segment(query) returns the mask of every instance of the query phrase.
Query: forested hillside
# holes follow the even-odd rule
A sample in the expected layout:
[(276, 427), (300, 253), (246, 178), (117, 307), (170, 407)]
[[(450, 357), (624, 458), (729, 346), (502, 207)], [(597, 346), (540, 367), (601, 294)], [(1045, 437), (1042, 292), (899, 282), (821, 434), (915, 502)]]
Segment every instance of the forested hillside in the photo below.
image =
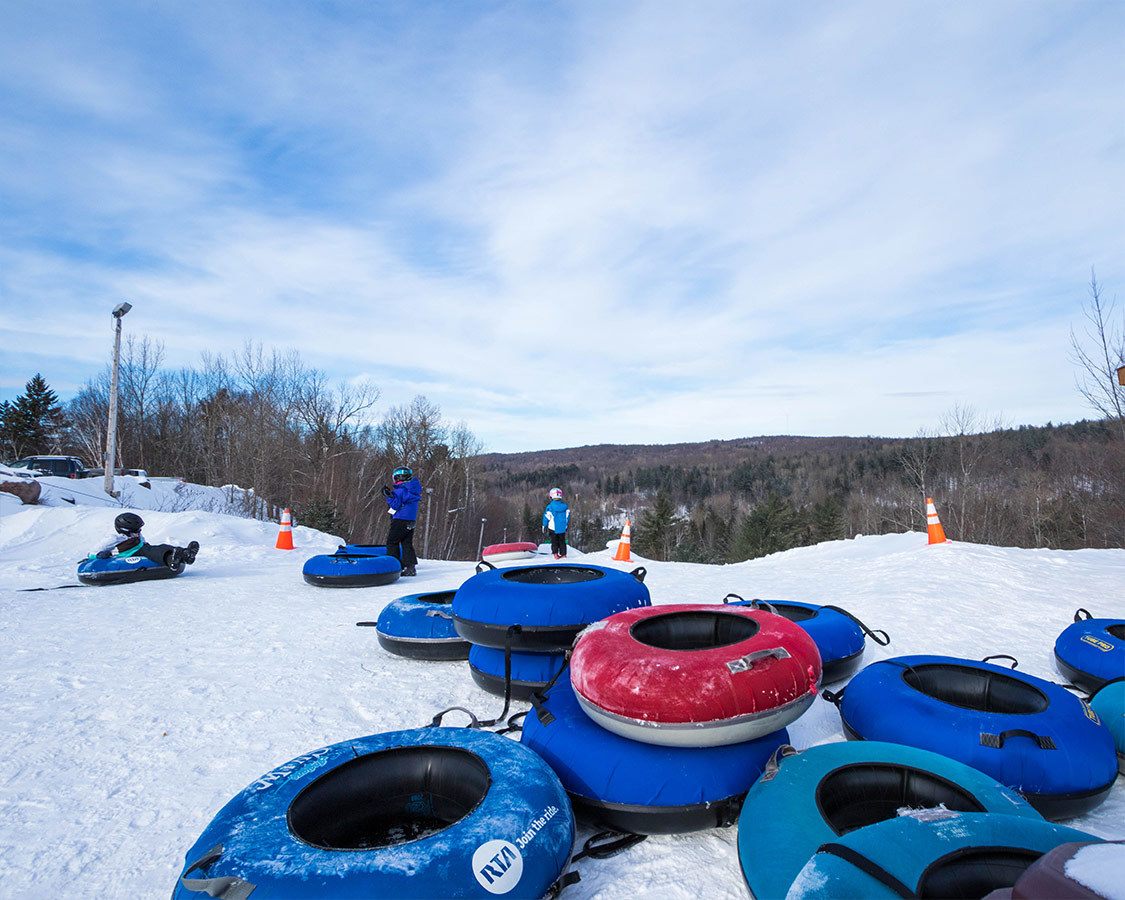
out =
[(962, 408), (951, 415), (944, 433), (905, 439), (782, 436), (662, 446), (599, 446), (481, 457), (484, 490), (509, 504), (504, 523), (510, 539), (538, 533), (538, 511), (547, 490), (556, 484), (566, 490), (574, 512), (572, 542), (593, 547), (616, 535), (626, 514), (634, 519), (634, 547), (652, 558), (715, 562), (741, 560), (800, 545), (855, 535), (925, 528), (923, 498), (934, 495), (949, 535), (963, 540), (1028, 547), (1120, 547), (1125, 540), (1125, 446), (1104, 421), (978, 431), (979, 417)]

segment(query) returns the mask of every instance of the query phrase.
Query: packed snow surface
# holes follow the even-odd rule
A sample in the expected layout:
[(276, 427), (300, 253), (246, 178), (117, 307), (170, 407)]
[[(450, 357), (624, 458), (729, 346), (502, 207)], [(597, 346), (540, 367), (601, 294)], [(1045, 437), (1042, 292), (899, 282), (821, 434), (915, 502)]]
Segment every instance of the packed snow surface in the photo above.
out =
[(1125, 844), (1102, 844), (1083, 847), (1065, 864), (1065, 874), (1076, 881), (1108, 900), (1125, 900)]
[[(184, 854), (222, 805), (254, 779), (302, 753), (349, 738), (426, 724), (439, 709), (462, 704), (487, 717), (499, 712), (500, 701), (475, 687), (465, 663), (424, 663), (393, 657), (380, 650), (373, 629), (354, 627), (358, 620), (373, 620), (387, 602), (408, 592), (453, 589), (474, 573), (471, 562), (421, 562), (418, 577), (375, 589), (327, 590), (305, 585), (299, 572), (306, 557), (335, 549), (337, 538), (296, 527), (297, 552), (273, 550), (277, 525), (201, 511), (145, 512), (147, 537), (155, 541), (202, 543), (198, 562), (177, 580), (21, 594), (18, 589), (75, 583), (75, 561), (111, 532), (115, 507), (60, 507), (4, 507), (0, 512), (0, 801), (0, 896), (168, 896), (182, 866)], [(1125, 617), (1125, 550), (1031, 551), (955, 543), (928, 548), (924, 534), (902, 534), (827, 543), (728, 567), (644, 561), (654, 603), (717, 602), (726, 594), (837, 604), (892, 635), (889, 648), (868, 644), (865, 659), (933, 652), (972, 658), (1007, 652), (1019, 658), (1021, 671), (1055, 680), (1052, 644), (1079, 605), (1100, 616)], [(582, 880), (567, 896), (745, 897), (733, 828), (681, 836), (655, 837), (611, 859), (578, 862)], [(788, 730), (797, 747), (844, 739), (836, 710), (821, 699)], [(1125, 784), (1119, 779), (1105, 805), (1069, 824), (1107, 838), (1125, 838)], [(629, 570), (600, 550), (583, 560)], [(769, 822), (761, 822), (762, 840), (769, 840)]]

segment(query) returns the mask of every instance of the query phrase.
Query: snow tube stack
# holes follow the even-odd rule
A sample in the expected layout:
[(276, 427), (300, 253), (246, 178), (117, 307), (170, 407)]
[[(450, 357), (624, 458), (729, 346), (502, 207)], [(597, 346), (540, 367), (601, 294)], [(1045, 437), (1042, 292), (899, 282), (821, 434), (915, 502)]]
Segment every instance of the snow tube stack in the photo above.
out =
[(185, 567), (183, 561), (174, 566), (160, 565), (145, 557), (140, 556), (85, 559), (80, 562), (77, 571), (78, 578), (84, 584), (94, 586), (130, 583), (142, 581), (173, 578), (183, 573)]
[(672, 834), (732, 825), (736, 821), (743, 798), (777, 748), (789, 740), (784, 729), (743, 743), (704, 747), (662, 746), (631, 740), (603, 728), (582, 711), (569, 679), (565, 673), (525, 719), (521, 742), (544, 759), (551, 766), (566, 789), (576, 813), (598, 825), (633, 834)]
[(530, 542), (511, 542), (491, 545), (484, 547), (481, 554), (484, 561), (493, 562), (526, 559), (534, 557), (538, 548), (537, 544)]
[(1092, 694), (1108, 682), (1125, 676), (1125, 619), (1094, 618), (1087, 610), (1080, 608), (1075, 613), (1074, 622), (1063, 631), (1056, 640), (1054, 651), (1057, 668), (1071, 683)]
[(385, 650), (396, 655), (419, 660), (463, 660), (468, 658), (469, 644), (455, 632), (450, 611), (455, 591), (445, 591), (406, 595), (391, 602), (381, 611), (376, 624), (378, 642)]
[(570, 859), (575, 832), (573, 814), (565, 792), (551, 769), (535, 754), (505, 737), (473, 729), (429, 727), (365, 737), (312, 751), (269, 772), (243, 790), (219, 812), (187, 854), (173, 897), (186, 900), (207, 896), (268, 898), (373, 897), (486, 897), (541, 898), (554, 890)]
[(820, 661), (815, 645), (805, 632), (779, 615), (744, 607), (685, 604), (627, 610), (586, 627), (575, 643), (568, 677), (561, 678), (526, 718), (522, 740), (552, 765), (579, 812), (605, 826), (638, 834), (677, 833), (732, 824), (749, 789), (775, 751), (789, 739), (784, 728), (813, 702), (820, 679)]
[(923, 810), (863, 827), (822, 845), (797, 876), (787, 896), (796, 900), (849, 897), (880, 898), (917, 897), (978, 897), (1011, 887), (1036, 860), (1064, 843), (1099, 841), (1084, 832), (1028, 817), (941, 810)]
[(576, 641), (571, 662), (572, 680), (580, 705), (599, 725), (626, 738), (668, 746), (715, 746), (752, 740), (783, 728), (811, 706), (821, 682), (821, 662), (815, 643), (803, 629), (779, 615), (747, 607), (683, 604), (628, 610), (587, 628)]
[(835, 606), (823, 606), (804, 602), (760, 599), (745, 600), (734, 593), (723, 599), (725, 604), (761, 608), (779, 615), (797, 624), (809, 634), (816, 644), (821, 657), (823, 684), (830, 684), (847, 678), (858, 669), (865, 647), (865, 635), (881, 646), (887, 645), (890, 639), (885, 631), (870, 629), (848, 611)]
[[(397, 581), (401, 573), (401, 565), (398, 559), (387, 555), (384, 546), (344, 545), (333, 554), (313, 556), (303, 566), (303, 579), (313, 586), (336, 588), (351, 588), (387, 585)], [(361, 552), (352, 552), (354, 547)]]
[[(751, 894), (757, 897), (784, 897), (801, 870), (822, 845), (857, 830), (899, 816), (902, 810), (940, 810), (957, 812), (996, 813), (1042, 821), (1040, 816), (1024, 799), (985, 774), (939, 754), (902, 745), (874, 742), (840, 742), (817, 746), (798, 753), (791, 747), (782, 748), (763, 775), (749, 790), (739, 821), (738, 852), (743, 874)], [(761, 840), (761, 824), (769, 822), (769, 840)]]
[(452, 609), (456, 633), (475, 646), (470, 653), (470, 667), (474, 680), (484, 689), (504, 695), (504, 654), (510, 652), (514, 696), (525, 696), (545, 686), (563, 665), (563, 656), (583, 627), (619, 611), (650, 606), (649, 593), (643, 582), (645, 571), (642, 567), (630, 573), (592, 565), (559, 564), (538, 566), (519, 566), (499, 569), (485, 561), (478, 564), (477, 573), (457, 590)]
[(1089, 705), (1058, 685), (990, 663), (938, 656), (907, 656), (873, 663), (853, 678), (841, 693), (825, 697), (837, 703), (845, 732), (852, 738), (893, 742), (930, 750), (970, 765), (1023, 794), (1047, 818), (1072, 818), (1103, 802), (1118, 772), (1113, 737)]

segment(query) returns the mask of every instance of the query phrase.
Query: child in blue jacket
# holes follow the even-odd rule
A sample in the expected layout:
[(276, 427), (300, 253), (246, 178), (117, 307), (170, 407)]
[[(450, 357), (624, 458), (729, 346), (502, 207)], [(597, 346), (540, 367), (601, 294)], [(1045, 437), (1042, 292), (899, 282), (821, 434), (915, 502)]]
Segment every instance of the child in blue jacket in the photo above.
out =
[(422, 494), (422, 486), (410, 468), (405, 466), (393, 470), (394, 490), (384, 485), (382, 489), (392, 518), (386, 542), (387, 556), (398, 557), (402, 566), (402, 575), (408, 577), (416, 575), (417, 558), (413, 544), (413, 539), (419, 504)]
[(566, 533), (570, 514), (569, 508), (563, 499), (563, 491), (558, 488), (552, 488), (549, 492), (549, 501), (543, 515), (543, 526), (550, 534), (552, 552), (555, 559), (566, 559), (567, 551)]

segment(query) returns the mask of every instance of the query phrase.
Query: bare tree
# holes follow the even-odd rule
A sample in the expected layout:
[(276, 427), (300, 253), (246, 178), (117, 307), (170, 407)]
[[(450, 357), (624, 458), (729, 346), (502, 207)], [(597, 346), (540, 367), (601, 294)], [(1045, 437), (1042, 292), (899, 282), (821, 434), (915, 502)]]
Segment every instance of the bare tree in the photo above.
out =
[(1125, 307), (1119, 321), (1115, 322), (1116, 299), (1105, 299), (1092, 268), (1088, 297), (1083, 306), (1083, 313), (1086, 323), (1081, 337), (1071, 328), (1072, 359), (1079, 368), (1077, 386), (1089, 405), (1104, 418), (1112, 422), (1121, 438), (1125, 441), (1125, 387), (1117, 382), (1117, 369), (1125, 365)]

